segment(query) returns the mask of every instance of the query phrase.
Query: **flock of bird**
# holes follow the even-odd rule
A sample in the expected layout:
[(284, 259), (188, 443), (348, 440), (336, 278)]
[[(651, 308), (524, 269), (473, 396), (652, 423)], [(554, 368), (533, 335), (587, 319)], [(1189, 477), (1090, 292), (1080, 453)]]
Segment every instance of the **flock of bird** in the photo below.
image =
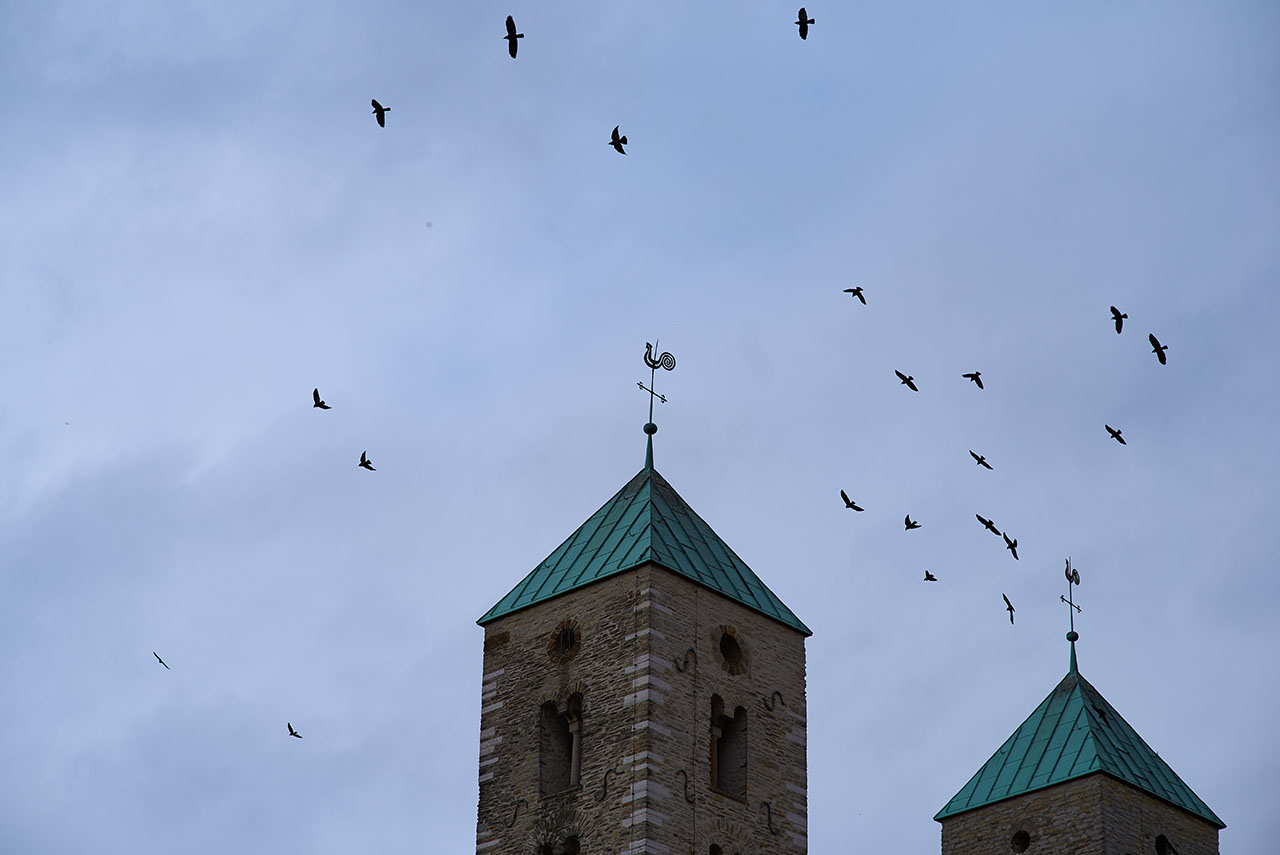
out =
[[(975, 514), (976, 518), (986, 530), (1003, 539), (1006, 549), (1015, 560), (1020, 560), (1017, 552), (1018, 540), (999, 530), (991, 519)], [(1167, 365), (1167, 345), (1162, 345), (1152, 332), (1147, 336), (1153, 352), (1161, 365)], [(895, 373), (900, 383), (913, 392), (920, 392), (914, 376), (895, 369)], [(1117, 335), (1122, 333), (1124, 320), (1128, 318), (1128, 313), (1122, 313), (1116, 306), (1109, 306)], [(841, 488), (840, 495), (846, 509), (862, 513), (865, 509), (854, 501), (845, 490)], [(843, 289), (843, 293), (849, 294), (866, 306), (867, 302), (863, 286)], [(961, 374), (962, 378), (972, 381), (980, 390), (985, 389), (980, 370)], [(989, 470), (995, 469), (984, 456), (970, 449), (969, 453), (979, 467)], [(1106, 432), (1121, 445), (1128, 445), (1120, 430), (1104, 423)], [(904, 518), (905, 531), (911, 531), (921, 528), (922, 524), (908, 513)], [(1007, 596), (1001, 593), (1012, 626), (1014, 620), (1014, 608)], [(1070, 583), (1078, 584), (1078, 572), (1074, 575), (1068, 559), (1067, 577)], [(923, 582), (938, 582), (936, 576), (925, 569)], [(800, 16), (803, 20), (805, 12), (802, 7)]]

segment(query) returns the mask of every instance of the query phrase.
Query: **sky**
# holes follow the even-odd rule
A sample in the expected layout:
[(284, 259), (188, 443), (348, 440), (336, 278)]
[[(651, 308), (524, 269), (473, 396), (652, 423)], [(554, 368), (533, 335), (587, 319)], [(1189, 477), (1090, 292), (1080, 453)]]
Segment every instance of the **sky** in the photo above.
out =
[[(658, 380), (656, 468), (815, 633), (807, 642), (810, 852), (939, 852), (934, 816), (1067, 672), (1064, 559), (1079, 569), (1079, 670), (1221, 818), (1223, 853), (1268, 852), (1277, 836), (1280, 469), (1274, 342), (1280, 326), (1280, 7), (1268, 2), (1135, 1), (814, 4), (805, 42), (781, 3), (534, 4), (196, 0), (20, 2), (0, 4), (0, 452), (7, 466), (0, 493), (0, 849), (13, 853), (468, 852), (474, 847), (483, 614), (643, 466), (647, 341), (678, 359)], [(981, 514), (1018, 539), (1018, 561), (974, 517)], [(507, 13), (526, 35), (513, 62), (502, 38)], [(625, 158), (607, 145), (614, 124), (630, 139)], [(369, 99), (392, 107), (379, 129)], [(1170, 347), (1160, 366), (1146, 334)], [(1130, 315), (1117, 336), (1108, 306)], [(333, 409), (310, 407), (315, 386)], [(841, 488), (867, 510), (846, 511)]]

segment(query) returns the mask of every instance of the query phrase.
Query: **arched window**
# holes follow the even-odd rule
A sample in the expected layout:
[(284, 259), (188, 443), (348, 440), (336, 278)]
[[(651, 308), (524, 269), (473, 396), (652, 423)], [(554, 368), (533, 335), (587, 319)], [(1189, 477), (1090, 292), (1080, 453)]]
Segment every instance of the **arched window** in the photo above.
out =
[(709, 851), (709, 855), (722, 855), (722, 851), (721, 847), (715, 844), (711, 844)]
[(563, 855), (580, 855), (580, 845), (578, 835), (570, 835), (565, 839), (563, 847)]
[(711, 786), (721, 792), (732, 795), (745, 795), (747, 783), (747, 714), (744, 707), (736, 707), (732, 717), (725, 715), (723, 701), (717, 694), (712, 696), (711, 738)]
[(539, 720), (539, 739), (540, 743), (539, 772), (540, 791), (544, 796), (580, 785), (581, 751), (582, 695), (576, 693), (569, 698), (566, 711), (561, 714), (555, 702), (549, 701), (541, 706)]

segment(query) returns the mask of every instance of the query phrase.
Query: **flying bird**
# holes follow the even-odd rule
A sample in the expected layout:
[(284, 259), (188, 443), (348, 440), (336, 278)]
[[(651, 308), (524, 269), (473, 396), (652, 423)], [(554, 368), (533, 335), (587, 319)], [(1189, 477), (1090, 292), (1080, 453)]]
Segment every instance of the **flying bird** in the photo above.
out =
[(362, 451), (361, 458), (358, 466), (366, 469), (370, 471), (377, 471), (371, 464), (366, 455), (366, 452)]
[(1113, 318), (1117, 334), (1121, 333), (1123, 324), (1123, 320), (1128, 318), (1127, 313), (1122, 313), (1114, 306), (1110, 306), (1110, 310)]
[(1122, 430), (1112, 428), (1108, 425), (1104, 424), (1105, 428), (1112, 438), (1122, 445), (1127, 445), (1126, 440), (1121, 436)]
[(926, 569), (924, 572), (924, 577), (923, 581), (930, 582), (936, 582), (937, 578)]
[(1167, 360), (1165, 352), (1168, 348), (1167, 344), (1162, 346), (1154, 334), (1149, 334), (1149, 341), (1152, 345), (1153, 351), (1162, 365), (1167, 364)]
[(917, 521), (911, 520), (908, 513), (905, 517), (905, 530), (909, 531), (921, 527), (921, 524)]
[(844, 289), (843, 293), (848, 293), (860, 300), (866, 306), (866, 302), (862, 286), (857, 287)]
[(850, 499), (845, 491), (842, 488), (840, 492), (841, 497), (845, 504), (845, 508), (860, 512), (865, 509), (857, 505), (854, 501)]
[(984, 518), (979, 514), (976, 514), (977, 519), (982, 523), (985, 529), (1000, 537), (1002, 533), (995, 527), (992, 520)]
[(167, 670), (171, 670), (168, 665), (164, 661), (154, 650), (153, 655), (161, 665), (163, 665)]
[(300, 739), (303, 737), (293, 728), (292, 724), (287, 722), (288, 732), (290, 736), (295, 737)]
[(816, 22), (814, 19), (808, 17), (805, 7), (801, 7), (798, 11), (798, 19), (795, 23), (799, 26), (799, 35), (802, 40), (807, 39), (808, 27)]
[(895, 373), (900, 380), (902, 384), (907, 386), (913, 391), (918, 392), (918, 388), (915, 384), (913, 376), (906, 375), (895, 369)]
[(391, 108), (382, 106), (376, 99), (372, 99), (370, 104), (374, 107), (373, 112), (376, 116), (377, 123), (381, 127), (385, 127), (385, 113), (390, 111)]
[(1002, 536), (1006, 545), (1006, 547), (1012, 554), (1015, 559), (1019, 561), (1017, 551), (1017, 539), (1015, 538), (1011, 540), (1005, 532)]
[(988, 470), (992, 470), (993, 468), (986, 460), (985, 456), (982, 456), (977, 454), (971, 450), (969, 450), (970, 455), (973, 457), (978, 465), (988, 469)]
[(518, 44), (517, 39), (525, 37), (523, 33), (517, 33), (515, 24), (512, 16), (508, 15), (505, 22), (507, 34), (503, 37), (509, 42), (509, 54), (511, 58), (516, 59)]
[(979, 389), (983, 389), (984, 387), (981, 377), (981, 372), (974, 372), (962, 374), (963, 377), (972, 381), (976, 384)]
[(627, 144), (627, 136), (619, 136), (619, 126), (615, 126), (612, 132), (609, 144), (619, 153), (625, 155), (626, 153), (623, 146)]
[(317, 388), (313, 389), (313, 408), (328, 409), (332, 408), (324, 401), (321, 398)]
[(1014, 622), (1014, 612), (1015, 610), (1008, 598), (1002, 592), (1002, 597), (1006, 605), (1006, 609), (1008, 610), (1009, 614), (1009, 618), (1012, 626)]

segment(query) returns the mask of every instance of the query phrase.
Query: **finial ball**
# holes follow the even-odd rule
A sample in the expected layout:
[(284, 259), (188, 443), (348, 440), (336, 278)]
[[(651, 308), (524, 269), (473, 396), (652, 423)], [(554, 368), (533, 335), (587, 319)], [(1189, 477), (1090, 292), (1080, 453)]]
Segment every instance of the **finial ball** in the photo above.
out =
[(1066, 633), (1066, 639), (1070, 642), (1075, 642), (1079, 638), (1078, 634), (1073, 630)]
[(651, 422), (645, 424), (643, 429), (645, 434), (652, 435), (656, 433), (658, 429), (656, 424)]

